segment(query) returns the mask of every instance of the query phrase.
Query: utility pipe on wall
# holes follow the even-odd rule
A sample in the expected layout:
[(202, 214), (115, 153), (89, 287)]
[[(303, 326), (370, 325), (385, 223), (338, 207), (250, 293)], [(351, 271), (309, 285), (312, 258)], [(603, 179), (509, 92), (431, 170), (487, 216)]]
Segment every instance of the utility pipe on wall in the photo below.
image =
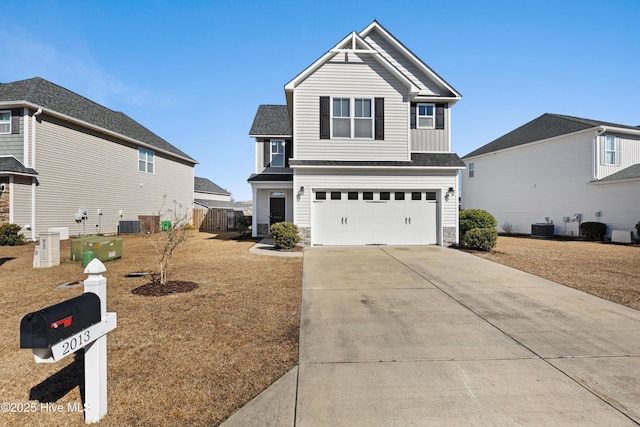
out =
[[(31, 137), (32, 141), (31, 146), (31, 163), (30, 167), (35, 169), (36, 165), (36, 130), (37, 118), (43, 111), (41, 107), (32, 115), (32, 126)], [(32, 188), (31, 219), (31, 240), (34, 241), (36, 240), (36, 186), (36, 178), (32, 176)], [(25, 158), (27, 157), (25, 154)]]

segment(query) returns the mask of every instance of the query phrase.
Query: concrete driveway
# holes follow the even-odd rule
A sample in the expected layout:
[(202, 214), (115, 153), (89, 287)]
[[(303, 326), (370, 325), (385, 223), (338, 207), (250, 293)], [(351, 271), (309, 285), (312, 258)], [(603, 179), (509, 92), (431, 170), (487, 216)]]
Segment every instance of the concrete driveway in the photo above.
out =
[(304, 254), (303, 297), (299, 365), (227, 421), (224, 426), (243, 425), (349, 426), (464, 425), (547, 425), (551, 426), (584, 425), (640, 425), (640, 312), (456, 250), (434, 247), (332, 247), (307, 249)]

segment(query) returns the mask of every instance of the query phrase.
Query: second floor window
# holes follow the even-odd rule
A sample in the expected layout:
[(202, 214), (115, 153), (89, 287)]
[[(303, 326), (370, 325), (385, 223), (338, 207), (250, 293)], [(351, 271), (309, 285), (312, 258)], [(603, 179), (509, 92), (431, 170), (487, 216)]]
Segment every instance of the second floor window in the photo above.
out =
[(11, 112), (9, 111), (0, 111), (0, 134), (6, 134), (11, 133)]
[(435, 121), (435, 117), (434, 113), (435, 109), (435, 104), (417, 104), (417, 128), (424, 129), (434, 129)]
[(155, 159), (154, 152), (143, 148), (139, 148), (139, 155), (138, 159), (139, 165), (139, 171), (154, 174), (154, 165)]
[(373, 138), (373, 125), (374, 127), (372, 100), (371, 98), (333, 98), (332, 124), (333, 138)]
[(271, 140), (271, 159), (270, 166), (275, 167), (285, 167), (285, 140)]
[(620, 151), (619, 144), (615, 136), (607, 135), (604, 141), (604, 150), (603, 163), (606, 165), (620, 165)]
[(474, 173), (475, 167), (473, 162), (468, 164), (468, 174), (469, 178), (473, 178), (474, 177)]

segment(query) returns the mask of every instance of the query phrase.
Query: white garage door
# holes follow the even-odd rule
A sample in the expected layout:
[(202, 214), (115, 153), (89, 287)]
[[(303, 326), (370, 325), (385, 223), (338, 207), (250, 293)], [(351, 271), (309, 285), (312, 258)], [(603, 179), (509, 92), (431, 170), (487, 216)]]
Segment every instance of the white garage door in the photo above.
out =
[(312, 244), (325, 245), (373, 245), (377, 244), (396, 245), (418, 245), (437, 244), (437, 206), (436, 193), (427, 191), (406, 191), (326, 190), (328, 191), (314, 191), (312, 211)]

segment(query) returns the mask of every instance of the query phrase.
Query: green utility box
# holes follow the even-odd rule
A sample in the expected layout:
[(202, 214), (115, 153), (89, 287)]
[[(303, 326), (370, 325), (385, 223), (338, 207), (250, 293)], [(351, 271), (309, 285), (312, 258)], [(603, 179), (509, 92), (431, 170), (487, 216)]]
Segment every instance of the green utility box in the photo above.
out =
[(98, 259), (101, 261), (107, 261), (122, 257), (122, 239), (113, 237), (101, 236), (89, 236), (71, 240), (71, 261), (75, 261), (78, 262), (83, 261), (83, 254), (86, 252), (93, 252), (93, 257)]
[(161, 224), (161, 231), (167, 231), (171, 230), (171, 221), (162, 221)]

